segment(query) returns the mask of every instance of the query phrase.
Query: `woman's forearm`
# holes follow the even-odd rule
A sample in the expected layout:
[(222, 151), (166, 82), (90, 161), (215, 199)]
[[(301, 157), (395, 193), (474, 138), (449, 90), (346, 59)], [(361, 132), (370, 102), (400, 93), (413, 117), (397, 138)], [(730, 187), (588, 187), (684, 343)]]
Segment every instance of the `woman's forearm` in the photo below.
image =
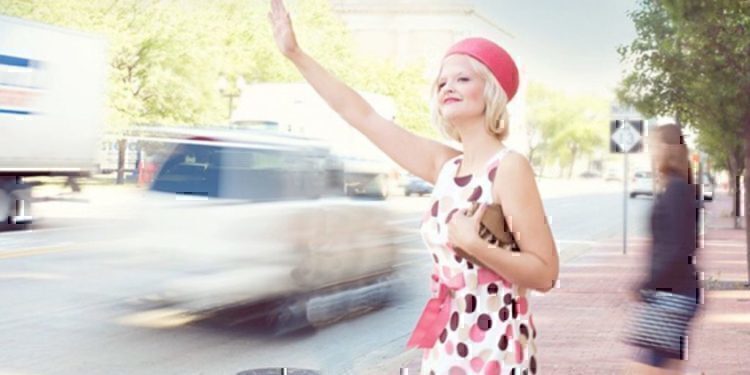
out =
[(288, 56), (306, 80), (327, 103), (336, 112), (346, 121), (363, 132), (363, 120), (374, 113), (374, 109), (356, 91), (349, 87), (328, 71), (315, 60), (300, 49), (298, 49)]
[(545, 292), (549, 290), (554, 286), (556, 281), (553, 275), (553, 267), (544, 263), (539, 257), (533, 254), (525, 252), (514, 252), (492, 246), (480, 238), (473, 243), (467, 251), (493, 271), (513, 283), (524, 287)]

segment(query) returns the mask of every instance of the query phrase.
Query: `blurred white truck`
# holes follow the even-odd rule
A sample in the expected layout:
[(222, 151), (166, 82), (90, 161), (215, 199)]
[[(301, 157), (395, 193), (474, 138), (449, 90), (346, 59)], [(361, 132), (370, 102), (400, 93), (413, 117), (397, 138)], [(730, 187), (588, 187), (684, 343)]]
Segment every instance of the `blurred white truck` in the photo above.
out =
[(0, 16), (0, 223), (4, 227), (22, 225), (31, 221), (31, 185), (24, 182), (24, 178), (32, 176), (85, 176), (96, 168), (97, 153), (104, 122), (104, 112), (106, 72), (106, 43), (102, 38), (80, 32), (15, 18)]

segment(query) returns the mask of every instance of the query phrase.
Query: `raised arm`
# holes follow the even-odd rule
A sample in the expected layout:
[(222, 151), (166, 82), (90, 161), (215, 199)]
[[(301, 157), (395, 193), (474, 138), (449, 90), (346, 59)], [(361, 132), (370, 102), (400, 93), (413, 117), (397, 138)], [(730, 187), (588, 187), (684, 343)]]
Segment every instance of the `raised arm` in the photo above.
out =
[(307, 81), (326, 102), (335, 111), (348, 123), (361, 132), (380, 149), (403, 168), (427, 181), (434, 183), (441, 167), (445, 161), (458, 154), (458, 151), (446, 145), (412, 133), (379, 115), (357, 92), (343, 83), (302, 50), (297, 43), (290, 17), (281, 0), (271, 0), (272, 9), (269, 18), (273, 26), (274, 37), (280, 52), (292, 62)]

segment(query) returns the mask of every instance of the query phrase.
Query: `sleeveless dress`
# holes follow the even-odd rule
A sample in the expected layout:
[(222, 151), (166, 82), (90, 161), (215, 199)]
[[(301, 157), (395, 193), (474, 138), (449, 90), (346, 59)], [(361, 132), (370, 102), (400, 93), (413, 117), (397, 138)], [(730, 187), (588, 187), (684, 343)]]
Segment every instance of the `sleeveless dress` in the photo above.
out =
[[(508, 148), (503, 148), (485, 163), (483, 172), (475, 175), (456, 176), (464, 156), (458, 156), (445, 163), (441, 170), (433, 190), (430, 208), (423, 218), (421, 229), (422, 238), (432, 254), (433, 268), (431, 277), (432, 295), (409, 341), (409, 346), (424, 347), (421, 369), (423, 375), (460, 375), (479, 374), (484, 375), (535, 374), (537, 370), (535, 338), (536, 332), (529, 306), (528, 291), (513, 284), (492, 271), (456, 255), (448, 243), (446, 222), (459, 210), (469, 208), (473, 202), (492, 204), (492, 187), (498, 165), (508, 152)], [(511, 251), (506, 248), (498, 248), (497, 251)]]

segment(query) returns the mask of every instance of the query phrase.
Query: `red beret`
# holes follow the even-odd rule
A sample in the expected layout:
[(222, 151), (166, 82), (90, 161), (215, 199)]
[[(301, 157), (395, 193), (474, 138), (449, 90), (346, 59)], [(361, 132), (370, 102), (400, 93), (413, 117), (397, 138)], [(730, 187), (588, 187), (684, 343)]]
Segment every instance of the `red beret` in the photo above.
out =
[(493, 74), (505, 92), (509, 101), (513, 98), (517, 91), (519, 84), (519, 73), (516, 65), (509, 53), (492, 41), (482, 38), (468, 38), (458, 42), (451, 47), (446, 54), (446, 57), (453, 54), (462, 54), (467, 55), (477, 60), (485, 65)]

